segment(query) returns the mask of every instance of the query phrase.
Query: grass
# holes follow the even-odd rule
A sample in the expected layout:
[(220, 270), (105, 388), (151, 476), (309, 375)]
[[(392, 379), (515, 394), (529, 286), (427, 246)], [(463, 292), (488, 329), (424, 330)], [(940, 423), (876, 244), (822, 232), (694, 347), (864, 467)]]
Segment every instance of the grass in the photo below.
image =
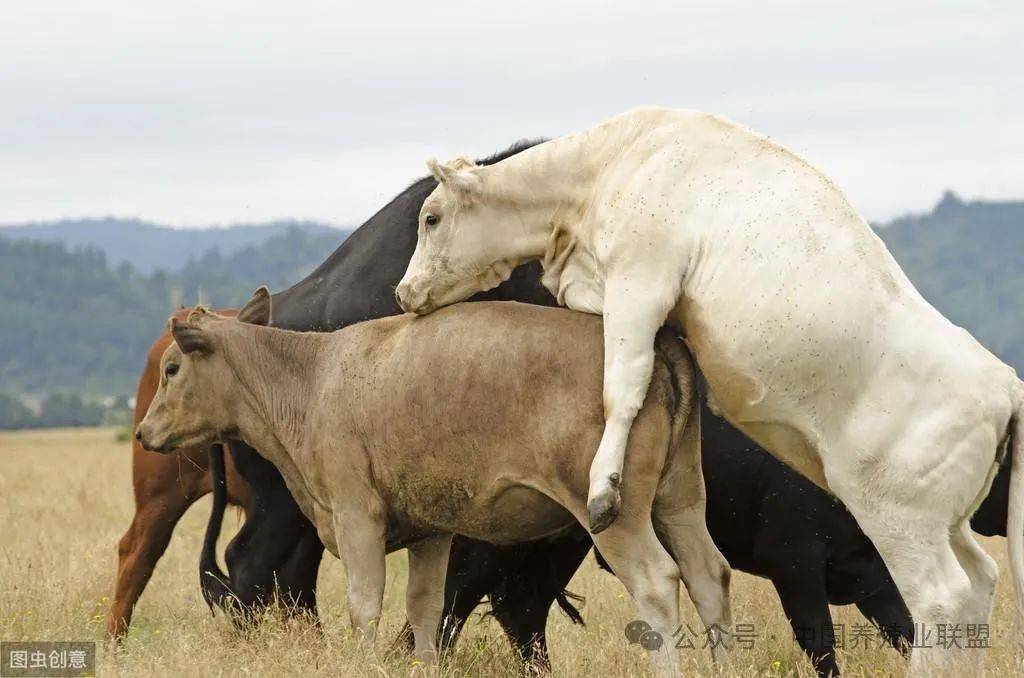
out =
[[(390, 555), (384, 617), (376, 654), (364, 653), (347, 638), (343, 572), (339, 562), (326, 555), (320, 576), (321, 630), (309, 620), (285, 621), (275, 614), (245, 634), (234, 631), (223, 616), (211, 616), (198, 589), (198, 556), (209, 507), (209, 497), (197, 503), (182, 520), (138, 607), (128, 639), (119, 647), (101, 642), (116, 564), (115, 546), (133, 515), (129, 444), (116, 441), (116, 428), (0, 433), (0, 640), (99, 640), (97, 675), (209, 675), (242, 676), (289, 675), (402, 676), (424, 672), (407, 657), (386, 651), (402, 623), (406, 564), (404, 552)], [(650, 675), (644, 651), (627, 643), (622, 629), (634, 618), (633, 605), (620, 584), (588, 560), (569, 587), (586, 598), (583, 612), (587, 627), (574, 626), (556, 609), (550, 615), (549, 638), (555, 675)], [(732, 592), (735, 619), (758, 629), (752, 650), (737, 649), (725, 675), (812, 676), (811, 667), (797, 647), (769, 582), (736, 572)], [(470, 622), (454, 656), (441, 673), (452, 676), (511, 675), (516, 671), (513, 656), (496, 622), (482, 615)], [(991, 646), (975, 676), (1021, 675), (1023, 654), (1011, 641), (1014, 600), (1002, 538), (982, 541), (1000, 563), (1001, 574), (991, 628)], [(901, 655), (886, 647), (856, 648), (839, 652), (845, 676), (902, 676), (906, 667)], [(707, 675), (713, 671), (708, 650), (682, 650), (685, 675)], [(834, 621), (848, 630), (865, 621), (854, 607), (833, 608)], [(684, 621), (696, 629), (697, 617), (685, 595), (680, 603)], [(225, 532), (237, 530), (238, 521), (229, 520)]]

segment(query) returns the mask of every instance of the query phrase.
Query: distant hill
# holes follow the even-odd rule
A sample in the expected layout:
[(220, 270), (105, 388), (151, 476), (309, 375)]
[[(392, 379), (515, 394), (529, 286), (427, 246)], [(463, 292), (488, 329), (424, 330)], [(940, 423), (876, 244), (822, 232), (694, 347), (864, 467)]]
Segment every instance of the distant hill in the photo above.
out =
[(61, 243), (71, 250), (87, 247), (101, 251), (114, 266), (127, 261), (139, 272), (147, 274), (159, 269), (170, 271), (180, 270), (189, 260), (198, 258), (215, 249), (226, 257), (247, 246), (260, 244), (293, 228), (317, 235), (339, 232), (337, 228), (321, 223), (306, 221), (277, 221), (260, 224), (249, 224), (224, 227), (178, 229), (133, 219), (100, 218), (96, 219), (73, 219), (50, 222), (0, 225), (0, 236), (14, 239)]
[(115, 395), (132, 394), (149, 345), (164, 328), (168, 316), (179, 304), (194, 305), (198, 300), (216, 306), (236, 306), (244, 302), (257, 286), (266, 282), (274, 290), (281, 290), (304, 277), (342, 242), (348, 233), (332, 229), (317, 235), (293, 227), (256, 245), (247, 245), (225, 257), (214, 250), (191, 262), (180, 272), (139, 273), (128, 261), (112, 267), (104, 252), (88, 248), (71, 251), (61, 244), (0, 238), (0, 368), (0, 391), (25, 394), (64, 390), (94, 394)]
[[(132, 395), (149, 344), (162, 331), (169, 312), (179, 304), (193, 305), (198, 300), (217, 306), (238, 306), (262, 282), (279, 291), (305, 276), (341, 243), (347, 231), (280, 227), (271, 237), (234, 245), (180, 258), (182, 265), (178, 270), (149, 272), (126, 260), (115, 260), (96, 246), (73, 250), (63, 244), (10, 239), (4, 229), (0, 235), (0, 422), (24, 420), (24, 411), (4, 406), (3, 393), (40, 396), (56, 391), (109, 396)], [(874, 227), (923, 294), (953, 321), (967, 328), (985, 345), (1024, 375), (1024, 267), (1020, 259), (1024, 246), (1024, 202), (965, 202), (948, 192), (930, 213), (903, 217)], [(166, 254), (159, 245), (151, 244), (151, 262)], [(134, 222), (115, 222), (128, 239)], [(152, 234), (153, 225), (139, 223), (140, 231)]]
[(947, 192), (931, 213), (903, 217), (877, 227), (877, 231), (922, 295), (954, 322), (968, 329), (985, 345), (1024, 376), (1024, 202), (964, 202), (951, 192)]

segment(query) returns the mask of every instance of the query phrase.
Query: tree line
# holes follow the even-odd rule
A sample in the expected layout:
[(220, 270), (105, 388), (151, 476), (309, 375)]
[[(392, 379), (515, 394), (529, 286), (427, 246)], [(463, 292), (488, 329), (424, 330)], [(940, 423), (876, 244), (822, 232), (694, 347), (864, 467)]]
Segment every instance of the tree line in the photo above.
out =
[[(70, 249), (59, 244), (0, 238), (0, 429), (26, 426), (96, 424), (117, 417), (97, 397), (132, 396), (149, 347), (177, 305), (238, 306), (262, 283), (278, 292), (301, 279), (339, 245), (346, 233), (314, 231), (293, 227), (260, 243), (223, 255), (215, 248), (172, 272), (141, 273), (127, 261), (113, 266), (102, 251), (89, 248)], [(898, 219), (875, 228), (922, 294), (951, 320), (971, 331), (989, 349), (1022, 372), (1024, 363), (1024, 269), (1017, 258), (1024, 249), (1024, 202), (965, 202), (948, 192), (931, 212)], [(24, 406), (25, 394), (35, 395), (36, 410)]]

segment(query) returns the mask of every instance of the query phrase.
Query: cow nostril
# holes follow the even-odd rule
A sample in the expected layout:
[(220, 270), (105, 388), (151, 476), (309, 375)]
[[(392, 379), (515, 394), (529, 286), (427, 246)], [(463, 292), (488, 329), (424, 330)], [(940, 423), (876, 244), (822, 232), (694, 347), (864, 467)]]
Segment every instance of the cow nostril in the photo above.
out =
[(404, 297), (405, 297), (407, 292), (407, 288), (403, 285), (399, 285), (395, 290), (395, 299), (397, 303), (402, 310), (407, 312), (409, 310), (406, 305)]
[(141, 431), (137, 430), (136, 429), (135, 436), (135, 440), (141, 442), (142, 438)]

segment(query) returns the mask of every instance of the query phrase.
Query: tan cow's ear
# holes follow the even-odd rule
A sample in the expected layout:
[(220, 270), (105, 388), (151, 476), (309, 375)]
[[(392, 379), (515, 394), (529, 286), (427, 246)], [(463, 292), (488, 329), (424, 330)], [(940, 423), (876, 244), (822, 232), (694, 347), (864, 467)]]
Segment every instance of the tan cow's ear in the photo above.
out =
[(480, 179), (473, 171), (477, 166), (473, 161), (461, 156), (445, 164), (440, 164), (434, 157), (428, 160), (427, 165), (431, 173), (438, 182), (446, 186), (462, 200), (469, 202), (479, 193), (482, 185)]
[(209, 335), (203, 330), (194, 324), (183, 322), (176, 318), (171, 318), (171, 331), (173, 338), (183, 353), (188, 354), (197, 352), (201, 354), (209, 354), (213, 348)]
[(268, 288), (264, 285), (257, 289), (251, 298), (242, 309), (237, 316), (238, 321), (256, 325), (269, 326), (272, 316), (272, 304), (271, 295)]

